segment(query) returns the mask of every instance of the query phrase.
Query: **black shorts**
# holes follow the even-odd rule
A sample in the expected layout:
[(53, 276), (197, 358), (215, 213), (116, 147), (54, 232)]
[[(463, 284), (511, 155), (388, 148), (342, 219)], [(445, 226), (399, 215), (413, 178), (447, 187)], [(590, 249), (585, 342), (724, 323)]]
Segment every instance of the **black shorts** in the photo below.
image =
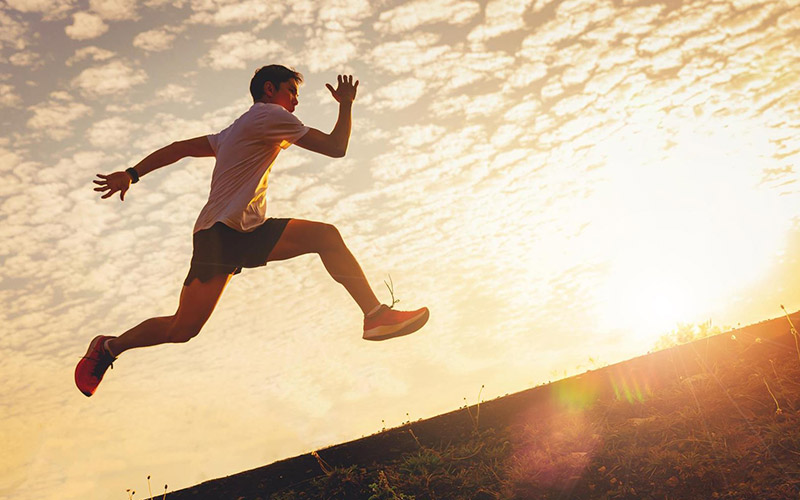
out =
[(196, 232), (193, 236), (193, 252), (190, 269), (183, 284), (187, 286), (197, 277), (203, 284), (218, 274), (239, 274), (243, 268), (252, 268), (266, 265), (269, 254), (277, 243), (290, 219), (270, 218), (251, 232), (240, 232), (233, 229), (221, 222), (217, 222), (210, 228)]

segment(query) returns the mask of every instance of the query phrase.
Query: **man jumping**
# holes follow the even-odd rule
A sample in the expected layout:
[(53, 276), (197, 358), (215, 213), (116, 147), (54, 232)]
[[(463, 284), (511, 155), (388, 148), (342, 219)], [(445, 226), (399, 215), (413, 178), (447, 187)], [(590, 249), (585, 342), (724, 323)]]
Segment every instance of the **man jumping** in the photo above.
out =
[(266, 194), (268, 175), (280, 151), (294, 144), (311, 151), (336, 158), (345, 156), (351, 131), (351, 112), (358, 85), (351, 75), (339, 75), (337, 89), (325, 84), (339, 105), (338, 119), (330, 135), (306, 126), (292, 114), (298, 103), (298, 89), (304, 80), (300, 73), (280, 65), (270, 65), (257, 70), (249, 85), (254, 104), (228, 127), (216, 134), (175, 142), (150, 154), (133, 167), (106, 175), (98, 174), (95, 191), (104, 193), (101, 198), (108, 198), (118, 192), (122, 201), (130, 186), (148, 173), (187, 157), (216, 157), (209, 197), (194, 226), (192, 262), (181, 292), (178, 309), (174, 315), (148, 319), (117, 337), (101, 335), (91, 341), (87, 352), (75, 369), (75, 383), (85, 396), (92, 396), (107, 370), (120, 354), (132, 348), (186, 342), (197, 335), (210, 316), (230, 278), (245, 268), (264, 266), (269, 262), (289, 259), (304, 254), (317, 253), (333, 279), (343, 285), (364, 313), (364, 340), (384, 340), (413, 333), (427, 322), (429, 315), (427, 307), (408, 312), (394, 310), (378, 301), (358, 263), (333, 225), (297, 219), (266, 218)]

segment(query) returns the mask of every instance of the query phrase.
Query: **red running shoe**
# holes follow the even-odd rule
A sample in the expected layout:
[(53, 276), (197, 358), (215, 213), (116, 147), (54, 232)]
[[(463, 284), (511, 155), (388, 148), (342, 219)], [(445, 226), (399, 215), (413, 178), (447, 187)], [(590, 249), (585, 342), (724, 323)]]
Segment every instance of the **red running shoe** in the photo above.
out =
[(373, 341), (385, 340), (410, 334), (418, 330), (424, 326), (429, 317), (429, 311), (426, 307), (413, 311), (400, 311), (394, 310), (383, 304), (377, 313), (364, 319), (364, 332), (363, 339)]
[(104, 347), (105, 341), (114, 337), (108, 336), (97, 336), (90, 343), (87, 353), (78, 363), (75, 370), (75, 382), (79, 390), (88, 397), (93, 395), (107, 370), (116, 359)]

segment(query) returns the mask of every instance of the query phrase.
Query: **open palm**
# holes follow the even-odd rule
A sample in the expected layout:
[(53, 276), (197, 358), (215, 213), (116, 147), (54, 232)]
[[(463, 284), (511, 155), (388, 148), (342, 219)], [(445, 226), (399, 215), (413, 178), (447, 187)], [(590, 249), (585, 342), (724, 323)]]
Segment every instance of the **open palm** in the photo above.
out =
[(353, 102), (355, 99), (359, 82), (357, 79), (353, 84), (353, 75), (338, 75), (338, 85), (336, 89), (333, 88), (331, 84), (326, 84), (326, 86), (336, 101), (340, 103), (345, 102)]

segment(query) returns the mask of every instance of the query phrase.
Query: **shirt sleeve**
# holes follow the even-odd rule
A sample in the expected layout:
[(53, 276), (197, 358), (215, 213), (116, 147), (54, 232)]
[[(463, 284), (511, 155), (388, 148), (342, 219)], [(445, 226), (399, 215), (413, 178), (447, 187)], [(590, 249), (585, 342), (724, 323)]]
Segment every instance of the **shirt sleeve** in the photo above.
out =
[(211, 147), (215, 154), (217, 154), (219, 147), (228, 131), (231, 127), (227, 127), (227, 128), (215, 134), (208, 135), (207, 138)]
[(301, 138), (308, 132), (309, 128), (302, 123), (296, 116), (281, 107), (275, 113), (273, 118), (269, 123), (267, 127), (267, 136), (269, 140), (277, 142), (282, 149), (287, 148)]

